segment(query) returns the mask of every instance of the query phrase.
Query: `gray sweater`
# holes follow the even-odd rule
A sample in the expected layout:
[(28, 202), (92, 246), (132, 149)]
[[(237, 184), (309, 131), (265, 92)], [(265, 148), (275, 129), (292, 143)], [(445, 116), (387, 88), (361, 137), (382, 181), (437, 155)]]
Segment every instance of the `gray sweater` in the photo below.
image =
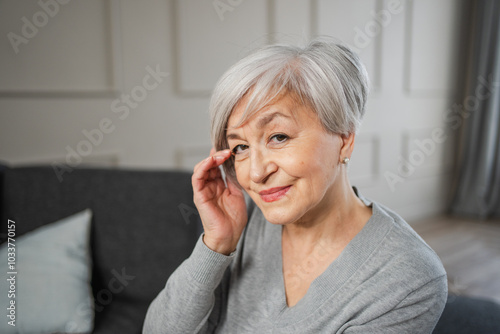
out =
[(267, 222), (258, 208), (253, 205), (249, 206), (249, 220), (235, 252), (228, 256), (211, 251), (200, 238), (190, 257), (181, 264), (168, 280), (166, 286), (149, 307), (143, 330), (144, 334), (169, 333), (287, 333), (431, 333), (443, 310), (447, 295), (447, 281), (445, 271), (437, 255), (411, 228), (400, 216), (381, 205), (361, 198), (365, 203), (373, 207), (373, 215), (362, 229), (323, 273), (312, 282), (305, 296), (293, 307), (287, 307), (283, 280), (281, 246), (281, 227)]

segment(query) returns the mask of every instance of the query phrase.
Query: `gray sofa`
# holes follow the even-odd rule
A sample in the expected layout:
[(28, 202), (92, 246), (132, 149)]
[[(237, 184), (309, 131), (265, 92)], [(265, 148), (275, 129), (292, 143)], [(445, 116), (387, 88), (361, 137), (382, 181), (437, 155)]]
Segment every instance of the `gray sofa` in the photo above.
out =
[[(50, 223), (86, 208), (91, 208), (93, 213), (91, 227), (92, 279), (91, 285), (96, 303), (101, 303), (95, 307), (94, 333), (117, 334), (140, 333), (147, 308), (152, 300), (163, 287), (168, 277), (183, 260), (188, 257), (201, 231), (201, 224), (192, 200), (191, 175), (185, 172), (171, 171), (147, 171), (80, 168), (64, 174), (61, 183), (50, 166), (10, 168), (4, 166), (0, 168), (1, 206), (1, 242), (5, 242), (7, 229), (5, 222), (9, 219), (16, 220), (18, 237), (40, 226)], [(487, 301), (452, 296), (434, 333), (500, 333), (500, 306)], [(116, 271), (125, 268), (126, 274), (135, 276), (125, 287), (106, 301), (98, 293), (108, 289)]]
[[(92, 271), (92, 287), (96, 301), (94, 333), (113, 334), (140, 333), (147, 308), (152, 300), (164, 286), (168, 277), (191, 252), (200, 232), (197, 214), (192, 199), (189, 174), (184, 172), (89, 169), (78, 169), (63, 175), (63, 182), (59, 182), (52, 167), (4, 168), (2, 175), (2, 215), (1, 234), (3, 243), (6, 235), (7, 218), (17, 223), (17, 237), (42, 225), (47, 224), (90, 207), (93, 212), (91, 231)], [(123, 269), (125, 275), (134, 276), (119, 293), (97, 295), (100, 291), (109, 291), (112, 280)]]

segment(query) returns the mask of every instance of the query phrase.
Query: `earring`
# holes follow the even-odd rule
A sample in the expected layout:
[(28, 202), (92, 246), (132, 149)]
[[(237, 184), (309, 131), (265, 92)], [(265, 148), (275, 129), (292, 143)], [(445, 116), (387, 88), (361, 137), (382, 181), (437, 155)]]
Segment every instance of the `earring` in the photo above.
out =
[(346, 164), (351, 160), (347, 157), (345, 157), (342, 161), (343, 164)]

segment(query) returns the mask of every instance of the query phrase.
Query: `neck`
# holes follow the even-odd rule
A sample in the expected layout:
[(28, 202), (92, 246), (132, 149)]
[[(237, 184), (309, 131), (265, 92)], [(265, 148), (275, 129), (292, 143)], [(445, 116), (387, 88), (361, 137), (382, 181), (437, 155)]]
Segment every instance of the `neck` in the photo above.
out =
[(298, 221), (283, 226), (283, 241), (285, 241), (293, 248), (305, 255), (313, 251), (320, 244), (343, 248), (360, 231), (371, 216), (371, 208), (367, 207), (355, 194), (347, 178), (339, 185), (334, 185), (331, 190), (319, 204)]

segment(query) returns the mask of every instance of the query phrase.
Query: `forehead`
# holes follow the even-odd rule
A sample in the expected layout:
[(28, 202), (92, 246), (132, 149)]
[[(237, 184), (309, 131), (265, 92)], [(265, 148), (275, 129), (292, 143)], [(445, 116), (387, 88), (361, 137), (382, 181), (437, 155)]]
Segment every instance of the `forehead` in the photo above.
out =
[(246, 110), (251, 96), (250, 94), (245, 94), (241, 100), (237, 103), (228, 120), (227, 127), (228, 130), (237, 128), (246, 124), (256, 122), (260, 123), (260, 125), (266, 125), (264, 123), (269, 122), (273, 119), (278, 118), (289, 118), (296, 121), (296, 117), (304, 113), (297, 110), (306, 108), (300, 100), (294, 94), (286, 93), (280, 93), (278, 96), (258, 110), (254, 111), (250, 111), (249, 116), (245, 115)]

